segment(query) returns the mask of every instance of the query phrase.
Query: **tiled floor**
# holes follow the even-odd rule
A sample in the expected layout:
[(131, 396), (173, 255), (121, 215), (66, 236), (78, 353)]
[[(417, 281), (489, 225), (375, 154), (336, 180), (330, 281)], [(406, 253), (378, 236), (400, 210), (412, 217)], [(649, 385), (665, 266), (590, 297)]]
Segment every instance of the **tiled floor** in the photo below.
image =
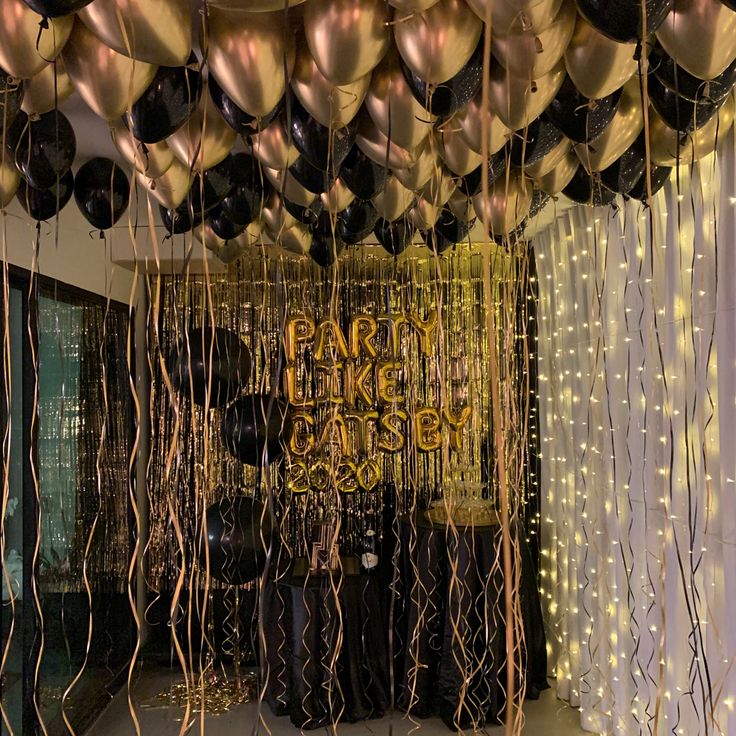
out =
[[(580, 736), (586, 732), (580, 730), (578, 713), (555, 698), (554, 688), (543, 692), (541, 700), (528, 702), (525, 706), (526, 724), (524, 732), (530, 736)], [(447, 736), (452, 733), (438, 718), (411, 722), (398, 710), (393, 717), (337, 726), (340, 736), (403, 736), (410, 733), (414, 736)], [(205, 719), (204, 736), (231, 736), (254, 733), (259, 717), (258, 704), (244, 704), (220, 716), (210, 716)], [(89, 732), (87, 736), (135, 736), (135, 730), (128, 710), (127, 693), (125, 687), (114, 699)], [(173, 708), (137, 708), (142, 736), (176, 736), (181, 730), (181, 711)], [(134, 701), (137, 705), (166, 689), (171, 681), (171, 674), (165, 671), (150, 671), (143, 674), (134, 690)], [(275, 736), (294, 736), (299, 733), (287, 717), (276, 718), (264, 703), (260, 715), (264, 722), (257, 733)], [(492, 727), (486, 730), (489, 736), (502, 736), (503, 728)], [(201, 734), (198, 721), (189, 733)], [(313, 732), (321, 735), (327, 730)]]

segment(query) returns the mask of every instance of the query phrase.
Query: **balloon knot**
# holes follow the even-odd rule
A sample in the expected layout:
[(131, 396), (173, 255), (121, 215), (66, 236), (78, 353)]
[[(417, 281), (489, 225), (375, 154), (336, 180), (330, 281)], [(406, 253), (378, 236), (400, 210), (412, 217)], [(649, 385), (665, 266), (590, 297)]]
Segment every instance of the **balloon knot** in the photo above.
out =
[(532, 80), (531, 82), (531, 86), (530, 88), (532, 93), (538, 92), (537, 91), (538, 88), (536, 80)]
[(48, 17), (44, 15), (39, 23), (39, 26), (40, 30), (46, 30), (49, 28), (49, 24)]
[(640, 39), (637, 43), (634, 54), (633, 59), (637, 62), (639, 62), (641, 58), (642, 50), (642, 43)]
[(99, 239), (104, 240), (105, 236), (104, 230), (101, 229), (99, 232)]

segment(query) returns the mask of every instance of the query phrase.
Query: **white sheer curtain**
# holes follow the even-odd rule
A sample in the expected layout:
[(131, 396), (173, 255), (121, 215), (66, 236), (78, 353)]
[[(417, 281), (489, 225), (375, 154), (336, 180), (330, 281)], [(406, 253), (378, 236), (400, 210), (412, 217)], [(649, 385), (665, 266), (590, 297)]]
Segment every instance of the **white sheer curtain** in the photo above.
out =
[(618, 201), (618, 208), (574, 208), (534, 240), (539, 282), (539, 353), (544, 555), (542, 585), (559, 696), (580, 707), (583, 728), (601, 734), (736, 735), (736, 314), (736, 159), (732, 132), (718, 153), (674, 175), (648, 211), (639, 203)]

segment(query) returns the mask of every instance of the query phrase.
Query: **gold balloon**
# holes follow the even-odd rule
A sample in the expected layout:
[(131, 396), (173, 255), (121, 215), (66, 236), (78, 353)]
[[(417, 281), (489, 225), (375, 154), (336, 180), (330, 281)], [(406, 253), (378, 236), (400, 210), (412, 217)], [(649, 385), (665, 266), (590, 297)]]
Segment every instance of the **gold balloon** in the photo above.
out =
[(572, 142), (564, 136), (559, 143), (550, 151), (538, 161), (531, 165), (524, 167), (524, 173), (529, 177), (535, 179), (541, 178), (551, 171), (566, 157), (572, 146)]
[(438, 2), (438, 0), (388, 0), (390, 5), (400, 11), (409, 13), (414, 12), (419, 12), (428, 9)]
[(96, 0), (79, 11), (79, 17), (90, 30), (105, 44), (119, 53), (152, 64), (166, 66), (177, 66), (186, 64), (191, 52), (191, 39), (192, 31), (190, 6), (187, 0)]
[(285, 230), (281, 231), (274, 240), (275, 243), (287, 251), (300, 255), (306, 255), (309, 251), (312, 240), (312, 232), (304, 225), (298, 222), (297, 225)]
[(208, 169), (220, 162), (229, 154), (236, 139), (236, 132), (225, 122), (211, 98), (210, 94), (203, 94), (196, 111), (192, 114), (187, 122), (167, 139), (167, 143), (179, 160), (200, 172)]
[(381, 472), (379, 463), (372, 459), (365, 459), (359, 465), (357, 471), (358, 482), (361, 489), (369, 492), (374, 490), (378, 485), (381, 479)]
[(440, 168), (441, 163), (432, 138), (428, 138), (419, 147), (416, 154), (416, 159), (410, 167), (406, 168), (400, 168), (396, 167), (392, 169), (392, 173), (407, 189), (414, 190), (420, 189), (427, 183), (434, 172)]
[(318, 460), (310, 467), (309, 476), (310, 485), (314, 490), (319, 492), (324, 491), (328, 488), (331, 476), (330, 469), (326, 463), (322, 460)]
[(462, 450), (462, 444), (463, 430), (469, 421), (472, 415), (472, 411), (469, 406), (464, 405), (457, 411), (453, 411), (449, 409), (445, 409), (444, 414), (445, 420), (450, 430), (449, 434), (450, 446), (451, 449), (458, 452)]
[(265, 166), (276, 169), (288, 168), (298, 157), (299, 153), (295, 146), (289, 141), (282, 118), (279, 116), (265, 128), (257, 133), (250, 136), (250, 149), (254, 156)]
[(565, 77), (565, 67), (561, 60), (549, 74), (532, 81), (527, 77), (518, 77), (509, 73), (499, 64), (492, 65), (490, 77), (490, 87), (489, 104), (492, 112), (511, 130), (518, 130), (527, 126), (537, 118), (550, 103), (557, 93)]
[(628, 81), (638, 71), (638, 65), (634, 57), (636, 50), (636, 43), (625, 44), (614, 41), (601, 33), (579, 15), (574, 32), (564, 56), (566, 69), (575, 86), (586, 98), (597, 99), (610, 95)]
[(431, 452), (440, 449), (442, 441), (441, 432), (441, 419), (439, 413), (436, 409), (429, 407), (424, 407), (419, 409), (415, 413), (415, 441), (418, 450), (422, 452)]
[[(298, 410), (291, 410), (290, 415), (293, 429), (289, 442), (289, 449), (291, 454), (298, 457), (303, 457), (309, 454), (313, 449), (315, 442), (315, 420), (312, 414), (306, 411)], [(297, 394), (287, 388), (287, 396), (290, 404), (294, 406), (297, 404), (290, 398)]]
[(267, 228), (273, 233), (278, 233), (291, 227), (297, 224), (298, 221), (286, 210), (280, 197), (275, 191), (270, 190), (262, 209), (262, 217)]
[(462, 129), (455, 120), (451, 120), (439, 129), (439, 153), (448, 168), (455, 174), (459, 176), (465, 176), (482, 164), (482, 155), (470, 148), (462, 134)]
[(52, 63), (47, 64), (40, 72), (30, 79), (24, 81), (22, 109), (29, 115), (46, 113), (52, 110), (73, 94), (74, 86), (65, 69), (61, 55)]
[[(478, 154), (482, 154), (482, 137), (483, 133), (482, 118), (482, 95), (478, 94), (468, 105), (457, 113), (452, 119), (452, 124), (460, 127), (459, 133), (469, 147)], [(489, 111), (488, 114), (489, 118), (487, 135), (488, 139), (488, 155), (492, 155), (500, 150), (506, 143), (511, 133), (498, 116)]]
[(408, 217), (410, 223), (418, 230), (429, 230), (434, 226), (439, 218), (441, 210), (440, 206), (420, 197), (414, 206), (409, 210)]
[(287, 80), (294, 67), (295, 51), (293, 31), (285, 25), (283, 13), (266, 13), (230, 12), (211, 8), (208, 41), (208, 61), (212, 74), (230, 98), (243, 110), (255, 117), (266, 115), (274, 109), (286, 90)]
[(167, 171), (174, 161), (174, 154), (165, 141), (149, 144), (143, 144), (135, 138), (120, 118), (109, 121), (111, 137), (116, 148), (126, 161), (149, 179), (155, 179), (161, 176)]
[(166, 209), (173, 209), (179, 206), (187, 196), (192, 185), (193, 177), (188, 166), (175, 159), (166, 171), (158, 177), (150, 178), (140, 172), (136, 174), (138, 180)]
[(613, 118), (602, 134), (589, 143), (579, 143), (574, 146), (576, 154), (588, 171), (601, 171), (613, 163), (633, 144), (643, 127), (643, 115), (638, 76), (629, 80), (624, 87)]
[[(208, 6), (227, 10), (255, 12), (266, 12), (284, 10), (285, 0), (208, 0)], [(288, 7), (294, 7), (300, 5), (306, 0), (288, 0)]]
[(563, 190), (572, 179), (579, 165), (579, 161), (574, 151), (568, 150), (560, 162), (558, 162), (554, 168), (542, 175), (534, 179), (535, 185), (544, 192), (552, 196), (557, 194)]
[(427, 317), (423, 320), (419, 314), (413, 313), (409, 315), (409, 320), (413, 328), (419, 336), (419, 347), (421, 355), (429, 358), (434, 352), (434, 342), (437, 334), (439, 322), (439, 315), (437, 310), (432, 310), (427, 313)]
[(529, 212), (532, 194), (532, 188), (528, 181), (517, 170), (510, 174), (508, 183), (505, 176), (496, 181), (489, 191), (487, 201), (481, 192), (473, 198), (475, 210), (479, 217), (488, 227), (490, 235), (505, 235), (514, 230), (523, 220)]
[(460, 189), (456, 189), (448, 201), (448, 207), (455, 217), (462, 222), (467, 222), (475, 218), (475, 213), (471, 198), (465, 194)]
[(387, 176), (385, 189), (372, 200), (380, 216), (390, 222), (399, 218), (411, 205), (414, 198), (414, 193), (402, 185), (400, 181), (394, 176)]
[(290, 201), (304, 207), (308, 207), (313, 203), (317, 196), (315, 193), (311, 192), (297, 182), (294, 176), (289, 173), (287, 169), (283, 169), (279, 170), (264, 166), (263, 170), (266, 177), (278, 192), (282, 194)]
[(487, 5), (491, 5), (491, 25), (495, 33), (507, 33), (517, 25), (532, 31), (538, 31), (551, 24), (559, 11), (562, 0), (466, 0), (468, 4), (480, 19), (485, 21)]
[(457, 187), (457, 180), (443, 167), (438, 167), (433, 173), (431, 177), (419, 191), (419, 196), (423, 198), (430, 203), (440, 207), (446, 203)]
[(320, 438), (319, 445), (323, 448), (329, 448), (333, 445), (336, 445), (342, 455), (348, 455), (350, 452), (350, 445), (348, 437), (347, 427), (344, 419), (341, 414), (331, 414), (327, 420), (323, 428)]
[(372, 359), (376, 358), (378, 354), (378, 349), (374, 342), (374, 340), (378, 332), (378, 325), (376, 319), (372, 315), (364, 314), (359, 314), (352, 317), (350, 323), (350, 332), (349, 336), (350, 356), (353, 360), (357, 359), (363, 355)]
[(367, 93), (371, 78), (369, 73), (354, 82), (343, 86), (336, 86), (323, 76), (309, 52), (304, 38), (298, 40), (296, 61), (290, 85), (299, 100), (312, 117), (325, 127), (338, 128), (346, 126), (357, 114)]
[(654, 110), (650, 108), (650, 153), (652, 163), (664, 166), (688, 165), (713, 152), (719, 143), (726, 138), (734, 122), (734, 99), (732, 93), (715, 116), (701, 127), (689, 134), (684, 134), (669, 127)]
[(69, 38), (74, 20), (73, 14), (56, 18), (48, 19), (49, 27), (41, 31), (39, 25), (43, 18), (34, 12), (21, 0), (0, 0), (0, 66), (10, 76), (23, 79), (30, 79), (43, 70), (46, 65), (57, 57)]
[(425, 140), (431, 131), (436, 118), (419, 103), (411, 92), (402, 72), (397, 51), (392, 47), (373, 72), (369, 89), (365, 98), (365, 108), (378, 129), (386, 136), (390, 133), (392, 141), (404, 149), (412, 150)]
[(331, 0), (327, 2), (309, 2), (305, 8), (304, 27), (308, 47), (321, 73), (335, 85), (346, 85), (355, 82), (371, 72), (383, 57), (390, 45), (389, 19), (384, 0)]
[(513, 25), (507, 34), (495, 33), (491, 47), (493, 55), (503, 66), (516, 76), (537, 78), (550, 72), (561, 58), (571, 39), (577, 15), (574, 0), (563, 0), (562, 6), (552, 23), (540, 29), (531, 30), (523, 27), (520, 22)]
[(415, 158), (414, 153), (402, 148), (392, 141), (390, 143), (386, 136), (382, 133), (368, 116), (364, 116), (361, 123), (356, 139), (356, 144), (364, 154), (376, 163), (382, 166), (405, 169), (413, 165)]
[(289, 463), (287, 475), (287, 490), (293, 494), (303, 494), (308, 492), (310, 487), (308, 467), (304, 461), (299, 460)]
[(431, 84), (438, 84), (449, 80), (463, 68), (473, 54), (479, 41), (483, 25), (463, 0), (440, 0), (430, 8), (403, 18), (395, 18), (393, 29), (396, 45), (407, 66), (422, 79)]
[(356, 197), (347, 186), (342, 181), (338, 176), (329, 192), (321, 193), (320, 198), (323, 205), (327, 210), (334, 213), (339, 212), (346, 208)]
[(248, 225), (246, 229), (240, 234), (236, 238), (226, 241), (216, 254), (221, 261), (226, 264), (231, 264), (244, 255), (247, 251), (261, 242), (262, 223), (259, 221), (254, 221)]
[(284, 377), (285, 375), (286, 398), (290, 405), (309, 408), (314, 407), (315, 403), (314, 398), (308, 397), (306, 388), (303, 381), (300, 378), (300, 373), (297, 366), (293, 364), (288, 364), (285, 369)]
[(193, 229), (193, 233), (196, 239), (201, 243), (209, 250), (216, 254), (224, 247), (226, 241), (217, 235), (212, 229), (208, 222), (197, 224)]
[(406, 429), (409, 418), (408, 414), (405, 409), (398, 407), (392, 407), (390, 411), (385, 411), (381, 414), (380, 421), (381, 427), (377, 444), (380, 451), (393, 454), (401, 451), (404, 447), (406, 443)]
[(20, 175), (16, 167), (10, 157), (5, 154), (0, 154), (0, 209), (4, 209), (14, 197), (20, 183)]
[(70, 38), (61, 55), (68, 73), (75, 87), (88, 106), (99, 116), (108, 120), (120, 117), (135, 102), (151, 83), (157, 71), (156, 66), (122, 55), (107, 46), (78, 19), (76, 19)]
[(340, 493), (350, 494), (356, 492), (359, 487), (357, 476), (357, 464), (348, 458), (341, 458), (337, 465), (335, 476), (335, 486)]
[(315, 335), (316, 327), (314, 320), (306, 314), (302, 313), (288, 318), (286, 322), (284, 338), (286, 358), (289, 363), (295, 363), (298, 357), (301, 353), (300, 346), (303, 343), (308, 343), (312, 341)]
[(385, 405), (404, 404), (405, 398), (400, 391), (403, 362), (398, 360), (388, 360), (386, 361), (378, 361), (376, 368), (377, 394), (379, 399), (379, 403)]
[(722, 73), (736, 57), (736, 12), (727, 7), (721, 0), (676, 0), (672, 9), (656, 32), (657, 39), (676, 63), (692, 75), (705, 80), (712, 79)]

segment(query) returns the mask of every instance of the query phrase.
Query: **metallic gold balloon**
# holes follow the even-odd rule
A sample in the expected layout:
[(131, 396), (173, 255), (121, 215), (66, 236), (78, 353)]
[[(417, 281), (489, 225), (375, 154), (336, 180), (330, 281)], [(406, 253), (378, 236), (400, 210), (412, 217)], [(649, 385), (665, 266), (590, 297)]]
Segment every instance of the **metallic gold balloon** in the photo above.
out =
[(529, 212), (532, 195), (532, 186), (524, 176), (518, 171), (514, 171), (510, 175), (508, 182), (505, 175), (498, 179), (490, 189), (486, 200), (481, 192), (473, 198), (474, 208), (480, 219), (488, 226), (490, 235), (504, 235), (513, 231), (523, 220)]
[(400, 181), (394, 176), (387, 177), (385, 189), (372, 200), (380, 216), (390, 222), (399, 218), (411, 205), (414, 199), (414, 193), (402, 185)]
[(586, 98), (597, 99), (608, 96), (618, 89), (638, 71), (638, 65), (634, 57), (636, 50), (636, 44), (623, 44), (606, 37), (580, 16), (578, 16), (574, 32), (564, 56), (566, 69), (575, 86)]
[(414, 417), (415, 427), (415, 441), (417, 449), (421, 452), (432, 452), (440, 449), (442, 443), (441, 426), (442, 424), (440, 414), (435, 408), (429, 407), (424, 407), (417, 410)]
[(275, 191), (271, 189), (262, 209), (262, 217), (265, 225), (271, 233), (276, 233), (288, 229), (295, 225), (298, 221), (286, 210), (280, 197)]
[(535, 80), (531, 80), (527, 77), (518, 77), (509, 73), (499, 64), (491, 65), (489, 104), (492, 112), (511, 130), (518, 130), (527, 126), (537, 118), (550, 103), (557, 93), (565, 77), (565, 68), (561, 59), (550, 73)]
[(110, 132), (114, 145), (126, 161), (149, 179), (155, 179), (165, 173), (174, 161), (174, 154), (164, 140), (153, 144), (143, 144), (134, 137), (121, 119), (110, 120)]
[(705, 125), (689, 134), (684, 134), (669, 127), (654, 110), (650, 108), (650, 153), (652, 163), (663, 166), (687, 165), (699, 160), (715, 150), (719, 143), (726, 139), (734, 121), (734, 99), (731, 93), (723, 106), (719, 109), (718, 114), (711, 118)]
[(533, 180), (537, 187), (549, 195), (555, 195), (562, 191), (572, 179), (579, 165), (579, 161), (573, 150), (568, 150), (567, 152), (554, 168)]
[(448, 201), (447, 205), (450, 210), (457, 219), (462, 222), (468, 222), (476, 217), (475, 212), (471, 198), (464, 194), (460, 189), (456, 189)]
[(389, 18), (384, 0), (331, 0), (327, 2), (311, 2), (306, 5), (304, 16), (304, 28), (309, 50), (322, 74), (335, 85), (345, 85), (353, 83), (365, 76), (380, 62), (390, 45)]
[(482, 156), (469, 147), (462, 135), (462, 129), (454, 119), (452, 119), (440, 128), (437, 135), (439, 153), (448, 168), (455, 174), (459, 176), (465, 176), (478, 167), (482, 162)]
[(236, 132), (225, 122), (211, 98), (210, 94), (203, 94), (197, 109), (187, 122), (167, 139), (167, 143), (178, 159), (190, 167), (200, 171), (208, 169), (220, 162), (227, 156), (236, 140)]
[(246, 229), (234, 239), (228, 240), (216, 251), (216, 255), (224, 264), (231, 264), (241, 257), (249, 250), (255, 246), (261, 244), (262, 238), (261, 239), (262, 223), (259, 221), (254, 221), (248, 225)]
[(424, 186), (429, 180), (434, 172), (438, 170), (441, 166), (436, 144), (430, 137), (418, 147), (416, 158), (413, 164), (409, 167), (404, 169), (400, 168), (391, 169), (393, 174), (407, 189), (413, 190), (417, 190)]
[(538, 31), (552, 23), (558, 13), (562, 0), (466, 0), (471, 8), (481, 20), (485, 21), (487, 4), (492, 6), (491, 20), (494, 33), (507, 33), (516, 25), (532, 31)]
[(574, 146), (575, 153), (588, 171), (601, 171), (614, 163), (633, 143), (643, 128), (643, 115), (638, 77), (629, 80), (624, 87), (613, 118), (602, 134), (589, 143), (581, 143)]
[(77, 18), (68, 42), (61, 55), (68, 73), (75, 87), (88, 106), (99, 116), (105, 119), (119, 118), (135, 102), (151, 83), (157, 71), (156, 66), (118, 53), (106, 45)]
[(288, 200), (296, 204), (306, 207), (312, 204), (316, 198), (316, 194), (311, 192), (298, 183), (294, 177), (285, 169), (279, 170), (264, 166), (263, 168), (264, 174), (278, 192), (282, 193)]
[(174, 209), (180, 205), (187, 196), (192, 185), (193, 177), (188, 167), (175, 158), (168, 169), (161, 175), (155, 178), (150, 178), (140, 172), (136, 173), (137, 180), (167, 209)]
[[(464, 108), (456, 113), (452, 120), (453, 124), (459, 125), (460, 129), (459, 133), (469, 147), (477, 153), (482, 155), (482, 96), (479, 94)], [(488, 140), (488, 155), (492, 155), (500, 150), (506, 143), (511, 133), (498, 116), (489, 111)]]
[(409, 210), (408, 217), (410, 223), (418, 230), (429, 230), (434, 226), (439, 218), (441, 211), (441, 207), (426, 200), (420, 197), (414, 206)]
[(294, 144), (289, 141), (282, 118), (276, 117), (267, 127), (250, 137), (250, 149), (254, 156), (265, 166), (276, 169), (282, 169), (288, 167), (298, 158), (299, 154)]
[[(238, 11), (238, 10), (252, 12), (267, 12), (283, 10), (285, 5), (284, 0), (208, 0), (209, 7)], [(288, 0), (288, 6), (291, 8), (302, 4), (306, 0)]]
[(4, 209), (14, 197), (20, 183), (20, 175), (16, 166), (8, 155), (2, 155), (0, 158), (0, 209)]
[(338, 176), (329, 192), (321, 193), (320, 197), (323, 205), (329, 212), (339, 212), (346, 208), (356, 197), (347, 186), (342, 181)]
[(42, 71), (47, 64), (58, 56), (66, 43), (71, 32), (74, 19), (73, 15), (48, 19), (49, 28), (41, 31), (39, 25), (43, 18), (34, 12), (21, 0), (1, 0), (0, 5), (0, 67), (11, 76), (22, 79), (29, 79)]
[(298, 255), (304, 255), (308, 254), (312, 240), (312, 235), (309, 229), (300, 222), (296, 225), (279, 233), (278, 237), (273, 241), (282, 248)]
[(47, 64), (40, 72), (30, 79), (24, 81), (22, 109), (28, 114), (42, 114), (52, 110), (73, 94), (74, 86), (65, 69), (62, 57), (57, 57), (56, 62)]
[(372, 77), (368, 73), (351, 84), (340, 86), (335, 85), (322, 75), (310, 53), (305, 41), (302, 37), (297, 44), (297, 56), (290, 85), (299, 100), (312, 117), (325, 127), (340, 128), (348, 124), (355, 116), (363, 103)]
[(736, 13), (719, 0), (677, 0), (672, 9), (656, 32), (657, 38), (669, 55), (683, 68), (692, 75), (705, 80), (712, 79), (722, 73), (736, 57)]
[(210, 12), (210, 20), (208, 42), (208, 61), (211, 71), (219, 84), (233, 101), (244, 111), (255, 117), (266, 115), (274, 109), (286, 90), (285, 61), (289, 77), (293, 69), (295, 56), (294, 35), (290, 28), (286, 27), (283, 13), (269, 13), (229, 12), (212, 8)]
[(449, 199), (457, 187), (457, 180), (443, 167), (438, 167), (429, 180), (421, 189), (417, 194), (429, 203), (439, 206), (444, 205)]
[(79, 11), (78, 15), (87, 27), (105, 44), (119, 53), (148, 63), (163, 66), (178, 66), (186, 64), (191, 52), (191, 37), (192, 31), (190, 6), (187, 0), (96, 0)]
[(428, 10), (402, 18), (395, 18), (393, 28), (396, 45), (407, 66), (424, 81), (434, 85), (449, 80), (463, 68), (473, 54), (479, 41), (483, 25), (463, 0), (440, 0)]
[(399, 63), (399, 55), (393, 46), (372, 74), (369, 90), (365, 98), (365, 108), (378, 129), (385, 135), (391, 134), (391, 140), (404, 149), (413, 150), (425, 139), (432, 129), (435, 119), (414, 97), (405, 79)]
[(413, 165), (415, 158), (414, 153), (402, 148), (392, 141), (389, 143), (388, 138), (382, 133), (368, 116), (363, 117), (356, 139), (356, 144), (365, 155), (379, 165), (391, 168), (408, 168)]
[(550, 151), (538, 161), (530, 166), (524, 166), (524, 174), (533, 179), (536, 179), (544, 176), (557, 166), (566, 156), (572, 146), (572, 142), (564, 136), (561, 141)]
[(394, 7), (398, 11), (405, 13), (420, 12), (428, 9), (438, 2), (438, 0), (388, 0), (390, 5)]
[(540, 29), (531, 30), (524, 28), (521, 22), (515, 23), (507, 34), (496, 33), (493, 37), (492, 48), (493, 56), (507, 69), (517, 76), (537, 78), (550, 72), (561, 58), (571, 39), (577, 16), (574, 0), (563, 0), (562, 6), (552, 23)]

